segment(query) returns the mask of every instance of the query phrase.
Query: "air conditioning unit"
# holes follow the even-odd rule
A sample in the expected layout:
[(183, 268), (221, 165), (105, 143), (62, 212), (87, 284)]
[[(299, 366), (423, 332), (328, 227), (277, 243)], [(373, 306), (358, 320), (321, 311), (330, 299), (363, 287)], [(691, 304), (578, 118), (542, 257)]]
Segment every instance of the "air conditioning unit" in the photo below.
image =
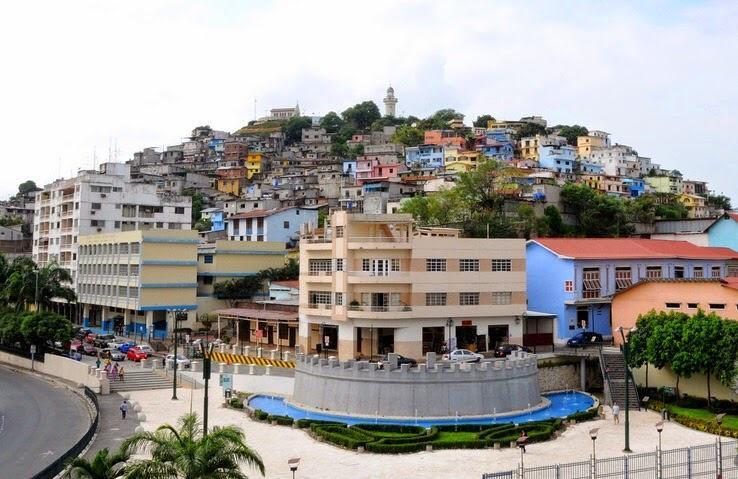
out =
[(91, 215), (95, 215), (96, 214), (95, 210), (91, 210)]
[(102, 228), (98, 227), (97, 230), (97, 232), (101, 232), (102, 230)]
[(101, 198), (106, 198), (107, 196), (107, 195), (103, 193), (103, 194), (100, 195)]

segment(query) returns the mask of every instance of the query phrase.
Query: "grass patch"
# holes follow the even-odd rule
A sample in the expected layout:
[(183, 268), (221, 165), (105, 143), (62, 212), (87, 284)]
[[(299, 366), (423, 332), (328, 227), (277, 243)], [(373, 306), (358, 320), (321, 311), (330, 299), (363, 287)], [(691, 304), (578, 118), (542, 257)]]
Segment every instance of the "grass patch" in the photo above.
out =
[[(682, 415), (692, 419), (708, 422), (715, 422), (715, 414), (705, 409), (688, 408), (677, 406), (668, 406), (669, 409), (672, 414)], [(734, 429), (738, 430), (738, 416), (728, 415), (724, 417), (722, 425), (723, 429)]]
[(438, 433), (438, 437), (434, 443), (437, 442), (451, 443), (459, 441), (469, 441), (476, 440), (480, 437), (478, 433), (470, 432), (450, 432), (442, 431)]

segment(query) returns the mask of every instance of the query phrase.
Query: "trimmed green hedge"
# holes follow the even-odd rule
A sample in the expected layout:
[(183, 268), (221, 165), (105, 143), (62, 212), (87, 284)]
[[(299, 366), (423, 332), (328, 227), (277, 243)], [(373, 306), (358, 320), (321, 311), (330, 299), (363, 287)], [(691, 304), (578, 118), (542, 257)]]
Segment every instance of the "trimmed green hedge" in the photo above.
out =
[(267, 417), (267, 421), (271, 423), (271, 422), (275, 422), (279, 425), (291, 426), (294, 422), (293, 418), (289, 417), (290, 416), (278, 415), (270, 415)]
[(590, 420), (596, 418), (598, 413), (597, 408), (591, 408), (589, 410), (572, 414), (566, 417), (566, 419), (571, 420), (576, 420), (577, 422)]
[(254, 410), (253, 415), (254, 419), (261, 421), (265, 421), (268, 418), (269, 414), (262, 410), (258, 409)]
[(339, 425), (343, 423), (332, 421), (327, 421), (308, 419), (299, 419), (296, 423), (298, 428), (303, 429), (311, 428), (310, 427), (315, 424), (318, 425)]

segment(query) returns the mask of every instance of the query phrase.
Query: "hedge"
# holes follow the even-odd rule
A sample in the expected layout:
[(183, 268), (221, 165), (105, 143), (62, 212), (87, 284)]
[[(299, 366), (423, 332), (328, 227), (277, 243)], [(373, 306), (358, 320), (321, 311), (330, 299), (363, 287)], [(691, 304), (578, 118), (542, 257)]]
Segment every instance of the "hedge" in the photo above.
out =
[(575, 420), (578, 422), (589, 420), (596, 418), (598, 413), (597, 408), (592, 408), (588, 410), (576, 413), (570, 415), (565, 418), (571, 420)]
[(232, 398), (228, 401), (228, 405), (233, 408), (238, 409), (243, 409), (244, 407), (243, 400), (237, 397), (233, 398)]
[(339, 425), (343, 423), (332, 421), (328, 421), (309, 419), (300, 419), (296, 421), (297, 427), (301, 429), (305, 429), (309, 428), (313, 425)]
[(276, 422), (276, 424), (281, 425), (290, 426), (294, 423), (294, 419), (288, 416), (280, 415), (270, 415), (266, 418), (268, 422)]
[(253, 417), (257, 420), (261, 421), (265, 421), (268, 418), (269, 414), (263, 410), (257, 409), (253, 411)]
[(708, 433), (715, 434), (719, 433), (724, 436), (738, 438), (738, 429), (728, 427), (724, 424), (720, 428), (714, 419), (708, 420), (693, 417), (676, 411), (669, 405), (657, 400), (649, 400), (648, 405), (652, 410), (659, 411), (668, 410), (670, 419), (689, 428)]

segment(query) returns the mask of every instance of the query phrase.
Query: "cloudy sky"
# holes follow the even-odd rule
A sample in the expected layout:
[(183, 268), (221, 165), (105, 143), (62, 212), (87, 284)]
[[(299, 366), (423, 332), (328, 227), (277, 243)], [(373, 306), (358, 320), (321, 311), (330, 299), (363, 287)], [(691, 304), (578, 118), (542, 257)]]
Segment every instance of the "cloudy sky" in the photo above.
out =
[(255, 102), (259, 117), (270, 107), (300, 105), (304, 113), (324, 114), (370, 98), (379, 103), (390, 81), (399, 97), (398, 113), (424, 116), (446, 106), (464, 112), (469, 120), (484, 112), (505, 120), (541, 114), (552, 124), (580, 124), (612, 133), (614, 141), (635, 147), (639, 153), (695, 179), (703, 179), (738, 202), (738, 53), (738, 2), (672, 2), (380, 1), (237, 1), (113, 0), (28, 2), (4, 4), (0, 25), (3, 72), (0, 76), (0, 125), (6, 141), (0, 197), (13, 193), (21, 181), (31, 178), (42, 184), (113, 157), (123, 161), (143, 147), (178, 143), (195, 125), (206, 124), (231, 132), (253, 119)]

